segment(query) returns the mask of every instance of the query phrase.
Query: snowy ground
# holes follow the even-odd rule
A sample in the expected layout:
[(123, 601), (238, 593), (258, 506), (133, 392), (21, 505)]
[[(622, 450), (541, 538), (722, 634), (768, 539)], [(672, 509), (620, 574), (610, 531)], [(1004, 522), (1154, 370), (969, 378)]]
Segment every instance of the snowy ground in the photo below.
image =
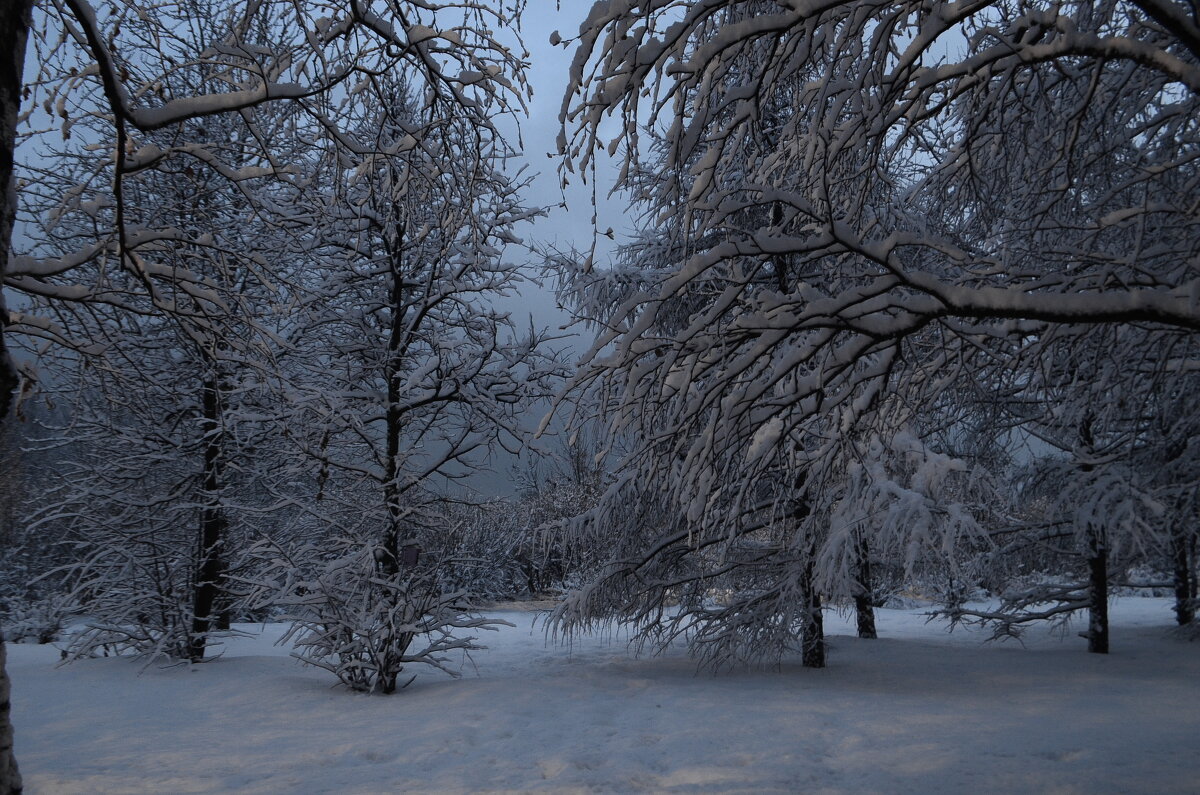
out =
[(919, 611), (880, 610), (880, 641), (858, 641), (843, 620), (829, 615), (830, 668), (816, 671), (789, 664), (781, 671), (699, 676), (683, 654), (634, 660), (622, 640), (586, 639), (570, 650), (547, 645), (530, 612), (497, 613), (518, 626), (487, 637), (490, 646), (458, 682), (431, 671), (395, 697), (369, 697), (332, 687), (325, 672), (303, 668), (272, 643), (281, 628), (269, 625), (260, 637), (231, 642), (223, 659), (201, 666), (146, 670), (123, 660), (94, 660), (56, 669), (57, 651), (49, 646), (9, 645), (19, 763), (31, 793), (104, 793), (489, 791), (493, 790), (741, 792), (1200, 792), (1200, 645), (1171, 638), (1169, 605), (1162, 599), (1127, 599), (1115, 603), (1112, 655), (1086, 655), (1081, 639), (1041, 636), (1021, 645), (982, 645), (980, 635), (926, 623)]

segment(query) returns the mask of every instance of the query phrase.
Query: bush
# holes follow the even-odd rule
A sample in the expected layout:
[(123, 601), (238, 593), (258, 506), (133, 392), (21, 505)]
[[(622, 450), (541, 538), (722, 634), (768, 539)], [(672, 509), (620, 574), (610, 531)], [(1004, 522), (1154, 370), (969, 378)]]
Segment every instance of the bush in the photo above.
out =
[(162, 658), (171, 660), (188, 659), (192, 620), (188, 598), (194, 566), (191, 555), (175, 551), (184, 545), (176, 538), (161, 539), (150, 533), (115, 539), (103, 537), (82, 546), (80, 562), (63, 568), (66, 598), (73, 611), (87, 617), (83, 627), (69, 636), (64, 649), (66, 662), (97, 656), (127, 655), (152, 660)]
[[(280, 642), (294, 644), (293, 655), (305, 663), (327, 670), (353, 690), (388, 694), (395, 691), (408, 664), (430, 665), (456, 677), (460, 674), (451, 664), (450, 652), (468, 652), (485, 648), (476, 644), (476, 638), (455, 636), (456, 629), (493, 629), (509, 622), (478, 616), (462, 591), (445, 591), (441, 586), (443, 570), (453, 566), (453, 561), (426, 560), (387, 576), (380, 565), (381, 551), (372, 543), (350, 538), (337, 538), (319, 548), (310, 543), (288, 549), (269, 539), (253, 546), (246, 557), (257, 575), (243, 578), (249, 587), (243, 598), (246, 609), (284, 608), (282, 619), (293, 623)], [(410, 684), (414, 676), (398, 687)]]
[(21, 602), (9, 605), (4, 620), (4, 636), (7, 641), (19, 643), (30, 641), (40, 644), (48, 644), (54, 642), (62, 632), (65, 618), (69, 614), (65, 602), (60, 597), (51, 597), (31, 602)]

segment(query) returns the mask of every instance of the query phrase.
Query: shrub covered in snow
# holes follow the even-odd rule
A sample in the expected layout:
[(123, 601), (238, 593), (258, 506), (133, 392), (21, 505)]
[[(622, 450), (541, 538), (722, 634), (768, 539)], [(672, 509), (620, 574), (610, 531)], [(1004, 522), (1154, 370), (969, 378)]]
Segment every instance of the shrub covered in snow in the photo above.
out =
[(283, 619), (293, 623), (280, 641), (294, 644), (294, 656), (306, 663), (329, 671), (354, 690), (389, 694), (396, 690), (402, 673), (411, 664), (430, 665), (458, 677), (451, 653), (481, 650), (474, 636), (456, 635), (457, 630), (492, 629), (507, 622), (478, 616), (462, 591), (443, 591), (440, 576), (448, 564), (416, 553), (396, 567), (385, 565), (388, 551), (372, 543), (342, 536), (320, 546), (306, 544), (290, 548), (267, 539), (251, 549), (249, 558), (259, 563), (257, 576), (247, 580), (246, 604), (252, 609), (283, 608)]
[(34, 642), (40, 644), (48, 644), (54, 642), (63, 631), (65, 619), (68, 614), (65, 602), (59, 597), (54, 596), (31, 602), (21, 602), (8, 605), (4, 617), (4, 639), (9, 642)]
[(77, 612), (87, 617), (83, 625), (64, 640), (65, 661), (98, 656), (123, 655), (148, 658), (186, 659), (191, 641), (192, 616), (188, 608), (187, 596), (193, 564), (192, 557), (175, 536), (157, 537), (152, 531), (137, 537), (131, 536), (119, 544), (106, 537), (81, 547), (81, 559), (64, 570), (65, 597)]

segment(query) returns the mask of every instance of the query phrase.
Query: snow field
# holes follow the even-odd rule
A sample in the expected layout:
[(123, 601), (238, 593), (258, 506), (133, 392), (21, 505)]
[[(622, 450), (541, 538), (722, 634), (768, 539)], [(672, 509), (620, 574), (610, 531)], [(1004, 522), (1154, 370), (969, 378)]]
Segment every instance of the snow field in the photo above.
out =
[(620, 636), (587, 636), (566, 647), (547, 643), (534, 613), (495, 613), (518, 626), (482, 636), (490, 650), (476, 654), (457, 681), (430, 669), (396, 697), (365, 696), (336, 687), (326, 672), (303, 668), (273, 643), (282, 626), (245, 626), (260, 635), (229, 641), (223, 658), (205, 665), (146, 669), (122, 659), (97, 659), (57, 669), (57, 651), (49, 646), (9, 645), (18, 757), (29, 793), (332, 793), (527, 791), (578, 792), (1114, 792), (1200, 792), (1200, 645), (1172, 637), (1168, 599), (1124, 599), (1113, 604), (1114, 648), (1110, 656), (1085, 654), (1082, 640), (1043, 632), (1020, 644), (982, 644), (983, 633), (928, 623), (920, 610), (879, 610), (880, 641), (857, 640), (848, 620), (829, 613), (830, 668), (812, 671), (789, 661), (781, 670), (702, 674), (681, 651), (637, 660)]

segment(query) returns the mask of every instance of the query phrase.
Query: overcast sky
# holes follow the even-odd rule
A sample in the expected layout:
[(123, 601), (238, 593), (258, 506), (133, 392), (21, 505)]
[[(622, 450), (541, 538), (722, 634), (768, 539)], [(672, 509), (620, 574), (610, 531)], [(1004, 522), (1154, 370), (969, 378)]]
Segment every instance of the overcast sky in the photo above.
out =
[[(589, 0), (565, 0), (558, 9), (548, 0), (538, 0), (530, 4), (522, 24), (524, 42), (530, 53), (531, 66), (528, 76), (534, 92), (529, 118), (522, 121), (521, 136), (524, 147), (524, 161), (537, 176), (525, 195), (527, 205), (549, 207), (548, 215), (522, 231), (523, 238), (533, 245), (551, 245), (563, 250), (573, 247), (587, 252), (595, 241), (597, 263), (601, 265), (614, 249), (616, 243), (602, 235), (597, 238), (595, 230), (613, 229), (618, 241), (632, 230), (624, 197), (607, 198), (616, 173), (604, 152), (597, 153), (597, 220), (593, 227), (592, 186), (583, 184), (578, 175), (572, 175), (566, 191), (562, 190), (556, 146), (559, 123), (558, 119), (574, 49), (549, 45), (550, 35), (559, 30), (564, 37), (575, 35), (592, 4)], [(557, 307), (551, 284), (542, 288), (526, 287), (518, 299), (503, 302), (503, 307), (511, 312), (518, 325), (526, 325), (531, 315), (537, 328), (558, 328), (570, 322), (570, 316)], [(586, 347), (582, 338), (571, 343), (573, 348)], [(524, 256), (522, 252), (513, 250), (510, 257)], [(590, 335), (585, 329), (577, 328), (572, 331)]]

